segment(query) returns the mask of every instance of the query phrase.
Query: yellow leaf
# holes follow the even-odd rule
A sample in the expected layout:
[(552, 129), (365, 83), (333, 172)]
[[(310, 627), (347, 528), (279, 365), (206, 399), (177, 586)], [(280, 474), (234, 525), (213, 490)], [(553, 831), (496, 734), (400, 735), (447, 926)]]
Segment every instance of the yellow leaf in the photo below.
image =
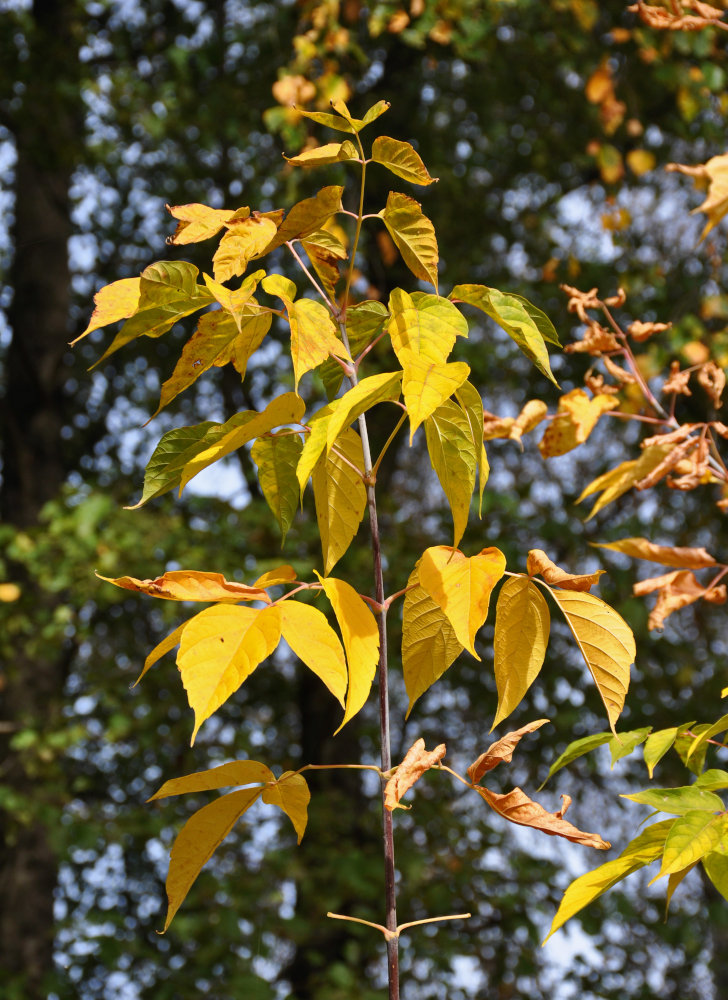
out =
[(606, 708), (610, 727), (616, 733), (615, 724), (622, 710), (630, 679), (630, 670), (635, 658), (636, 648), (632, 631), (619, 614), (603, 601), (589, 593), (552, 590), (552, 595), (562, 611), (590, 671)]
[(224, 282), (244, 273), (250, 261), (260, 254), (270, 243), (278, 230), (274, 219), (254, 213), (253, 215), (230, 226), (222, 238), (213, 258), (213, 271), (216, 282)]
[(297, 835), (297, 840), (300, 845), (306, 827), (308, 818), (308, 805), (310, 801), (310, 792), (306, 781), (303, 776), (294, 772), (288, 771), (283, 773), (276, 783), (265, 788), (262, 795), (263, 802), (275, 805), (282, 809), (291, 820)]
[(172, 848), (166, 886), (168, 901), (168, 910), (163, 932), (167, 930), (172, 920), (202, 868), (211, 857), (216, 849), (229, 833), (239, 818), (261, 795), (261, 788), (253, 788), (230, 793), (221, 797), (194, 813), (180, 831)]
[(489, 477), (490, 468), (483, 440), (484, 432), (484, 425), (483, 404), (479, 392), (470, 382), (466, 381), (461, 385), (456, 394), (456, 399), (467, 417), (470, 425), (471, 437), (475, 453), (478, 455), (479, 477), (479, 497), (478, 516), (482, 517), (482, 502), (484, 489)]
[(707, 215), (708, 220), (701, 235), (701, 240), (705, 238), (712, 229), (728, 213), (728, 154), (721, 154), (710, 159), (704, 164), (692, 167), (688, 167), (678, 164), (667, 164), (667, 171), (677, 171), (691, 176), (702, 186), (706, 180), (709, 185), (708, 196), (693, 212), (702, 212)]
[(264, 588), (286, 583), (292, 583), (298, 578), (295, 569), (287, 563), (263, 574), (254, 582), (254, 586)]
[(281, 618), (281, 633), (295, 655), (318, 676), (343, 707), (348, 677), (344, 651), (337, 635), (328, 623), (324, 614), (315, 607), (291, 600), (285, 600), (278, 605)]
[(333, 567), (348, 549), (357, 532), (367, 506), (367, 492), (362, 480), (364, 461), (361, 439), (353, 429), (349, 428), (340, 434), (328, 455), (322, 455), (313, 471), (313, 487), (317, 518), (326, 574), (330, 573)]
[(95, 308), (88, 325), (81, 335), (70, 343), (75, 344), (89, 333), (112, 323), (131, 317), (136, 312), (140, 296), (140, 277), (122, 279), (105, 286), (99, 290), (94, 297)]
[(309, 168), (327, 165), (349, 160), (359, 160), (359, 155), (353, 143), (349, 139), (341, 143), (330, 143), (307, 150), (293, 157), (284, 157), (290, 165)]
[(303, 374), (315, 368), (331, 355), (350, 360), (349, 352), (339, 337), (336, 327), (329, 312), (323, 304), (313, 299), (303, 297), (294, 303), (282, 296), (287, 311), (291, 333), (291, 353), (294, 372), (296, 389)]
[(167, 239), (167, 243), (178, 245), (189, 244), (205, 240), (216, 235), (228, 220), (242, 212), (247, 213), (249, 209), (227, 210), (214, 209), (199, 203), (193, 203), (177, 206), (166, 206), (167, 210), (178, 222), (175, 233)]
[(657, 545), (644, 538), (634, 537), (622, 539), (611, 543), (589, 543), (593, 546), (623, 553), (631, 557), (656, 562), (662, 565), (687, 569), (701, 569), (717, 565), (716, 560), (703, 548), (678, 547)]
[(552, 836), (560, 836), (567, 840), (602, 850), (607, 850), (611, 845), (602, 839), (599, 834), (582, 831), (563, 818), (564, 807), (560, 813), (550, 813), (539, 804), (532, 800), (518, 787), (505, 794), (496, 793), (485, 787), (477, 786), (476, 790), (492, 809), (512, 823), (533, 828)]
[(479, 660), (474, 644), (475, 636), (486, 620), (492, 590), (505, 571), (505, 556), (496, 548), (485, 548), (477, 555), (469, 558), (457, 549), (445, 546), (434, 546), (426, 550), (422, 557), (419, 572), (420, 584), (448, 618), (460, 643)]
[(257, 438), (251, 449), (251, 456), (257, 467), (258, 478), (262, 493), (281, 529), (283, 546), (288, 531), (297, 511), (300, 492), (296, 475), (296, 467), (301, 455), (303, 446), (299, 435), (283, 431)]
[(341, 196), (344, 188), (340, 186), (329, 186), (321, 189), (314, 197), (303, 200), (292, 207), (281, 224), (275, 236), (270, 242), (257, 256), (263, 256), (287, 242), (297, 239), (302, 239), (321, 228), (332, 216), (341, 210)]
[(398, 807), (401, 799), (404, 795), (419, 779), (425, 771), (435, 766), (444, 756), (446, 752), (446, 744), (439, 744), (433, 751), (427, 752), (425, 748), (425, 740), (420, 738), (410, 747), (401, 763), (397, 766), (395, 774), (389, 779), (385, 788), (384, 799), (385, 808), (391, 811)]
[(296, 469), (296, 475), (300, 490), (301, 496), (316, 464), (327, 447), (327, 433), (329, 423), (340, 401), (336, 400), (334, 402), (318, 409), (308, 420), (309, 433), (306, 438)]
[(362, 414), (378, 403), (399, 399), (402, 372), (391, 373), (385, 372), (365, 378), (326, 408), (332, 414), (326, 425), (326, 447), (329, 452), (339, 437), (343, 429), (347, 427)]
[(390, 318), (388, 328), (393, 348), (401, 364), (403, 364), (403, 352), (410, 351), (426, 360), (439, 364), (444, 364), (452, 350), (457, 336), (468, 337), (467, 321), (449, 300), (436, 295), (411, 296), (402, 289), (397, 288), (392, 291), (389, 301)]
[(134, 683), (133, 687), (137, 686), (147, 672), (155, 663), (179, 644), (183, 632), (188, 622), (185, 621), (159, 643), (154, 648), (148, 655), (145, 660), (142, 671), (137, 679)]
[(432, 284), (437, 288), (438, 248), (433, 224), (422, 212), (420, 204), (402, 193), (390, 192), (388, 198), (386, 207), (379, 214), (406, 264), (415, 277)]
[(446, 364), (438, 364), (405, 349), (400, 352), (400, 359), (403, 363), (404, 371), (402, 383), (402, 392), (410, 421), (410, 446), (415, 432), (422, 422), (433, 414), (436, 409), (457, 391), (470, 374), (470, 366), (461, 362)]
[(635, 149), (627, 153), (626, 158), (627, 165), (634, 174), (639, 177), (653, 170), (656, 164), (656, 159), (653, 153), (643, 149)]
[(403, 609), (402, 642), (402, 663), (405, 686), (409, 699), (407, 718), (416, 700), (430, 688), (446, 671), (464, 648), (458, 641), (449, 619), (418, 582), (418, 568), (414, 569), (408, 580)]
[(344, 246), (335, 236), (325, 230), (319, 230), (301, 241), (303, 246), (316, 273), (321, 281), (323, 287), (331, 299), (335, 299), (335, 287), (340, 277), (339, 266), (339, 261), (346, 259), (347, 254)]
[(325, 578), (316, 573), (334, 611), (340, 629), (347, 658), (349, 677), (345, 714), (337, 733), (363, 707), (369, 694), (379, 660), (379, 648), (380, 640), (378, 624), (373, 614), (357, 592), (345, 581), (333, 577)]
[(483, 446), (474, 442), (469, 417), (454, 400), (447, 400), (425, 422), (426, 440), (431, 464), (437, 475), (452, 512), (454, 529), (453, 544), (458, 545), (467, 526), (479, 458), (483, 470)]
[(430, 185), (438, 179), (431, 176), (421, 158), (414, 148), (410, 143), (383, 136), (375, 138), (372, 147), (372, 160), (384, 166), (397, 176), (412, 183), (424, 186)]
[(538, 675), (543, 664), (549, 637), (550, 617), (548, 606), (538, 587), (523, 576), (508, 578), (500, 591), (497, 603), (494, 642), (494, 669), (498, 695), (498, 705), (492, 729), (515, 710)]
[(216, 605), (203, 611), (188, 622), (182, 636), (177, 662), (187, 694), (189, 703), (195, 714), (195, 723), (191, 742), (193, 743), (200, 726), (233, 694), (260, 663), (273, 653), (278, 644), (281, 633), (280, 610), (275, 606), (260, 610), (234, 606)]
[(533, 549), (528, 552), (527, 565), (528, 576), (540, 575), (550, 585), (559, 587), (565, 590), (588, 592), (592, 586), (598, 584), (600, 576), (606, 571), (599, 570), (591, 574), (572, 574), (563, 570), (552, 561), (542, 549)]
[(272, 400), (261, 413), (249, 411), (236, 415), (220, 428), (213, 443), (198, 453), (184, 465), (180, 478), (180, 492), (201, 471), (261, 435), (279, 426), (299, 422), (305, 411), (305, 402), (295, 393), (288, 392)]
[(576, 447), (588, 438), (602, 414), (617, 407), (614, 398), (607, 394), (600, 394), (591, 399), (582, 389), (574, 389), (560, 398), (555, 419), (550, 422), (539, 445), (539, 449), (544, 459), (562, 455)]
[(273, 773), (267, 766), (257, 761), (244, 760), (231, 762), (203, 771), (168, 780), (147, 801), (149, 802), (163, 798), (179, 795), (219, 789), (225, 787), (258, 784), (266, 784), (275, 780)]
[(539, 719), (515, 731), (510, 732), (496, 741), (468, 767), (467, 774), (473, 784), (479, 782), (484, 775), (502, 763), (510, 763), (515, 749), (525, 735), (535, 731), (551, 720), (545, 719)]
[(260, 308), (253, 298), (258, 285), (266, 276), (264, 270), (260, 269), (251, 274), (244, 280), (239, 289), (233, 290), (226, 287), (206, 274), (204, 274), (205, 285), (211, 294), (224, 310), (232, 315), (240, 332), (244, 317), (247, 322), (255, 314), (259, 314)]
[(596, 501), (589, 514), (587, 521), (608, 504), (618, 498), (656, 468), (671, 450), (671, 446), (660, 446), (654, 445), (644, 449), (639, 459), (624, 462), (593, 480), (582, 492), (576, 502), (580, 502), (587, 497), (597, 492), (602, 492), (602, 496)]
[(668, 886), (666, 894), (665, 919), (667, 919), (670, 903), (673, 895), (676, 889), (691, 870), (695, 867), (698, 862), (696, 861), (689, 865), (681, 871), (671, 873), (668, 880)]
[(226, 580), (222, 574), (187, 570), (167, 572), (155, 579), (141, 580), (126, 576), (118, 578), (106, 578), (99, 575), (99, 578), (123, 589), (144, 593), (157, 598), (180, 601), (228, 602), (251, 601), (268, 601), (266, 592), (257, 587)]

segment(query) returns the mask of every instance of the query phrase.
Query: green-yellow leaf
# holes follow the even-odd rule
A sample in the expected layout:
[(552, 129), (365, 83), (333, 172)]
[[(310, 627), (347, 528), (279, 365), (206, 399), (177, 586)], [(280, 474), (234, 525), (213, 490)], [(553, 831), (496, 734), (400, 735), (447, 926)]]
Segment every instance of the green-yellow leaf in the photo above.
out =
[[(355, 358), (379, 335), (389, 315), (385, 305), (375, 300), (368, 300), (347, 309), (346, 318), (346, 329), (351, 355)], [(324, 362), (319, 370), (329, 401), (333, 400), (339, 391), (343, 380), (343, 372), (341, 366), (331, 358)]]
[(233, 786), (242, 786), (254, 784), (265, 784), (275, 780), (273, 773), (267, 766), (257, 761), (244, 760), (231, 762), (203, 771), (168, 780), (147, 801), (152, 801), (173, 796), (212, 790)]
[(653, 883), (664, 876), (680, 871), (703, 857), (714, 849), (728, 834), (728, 815), (721, 813), (717, 815), (713, 812), (700, 809), (688, 812), (674, 821), (665, 843), (661, 868), (658, 874), (649, 884)]
[(342, 143), (330, 143), (306, 150), (293, 157), (284, 157), (290, 165), (308, 168), (328, 165), (340, 162), (359, 159), (359, 154), (352, 142), (345, 139)]
[(412, 198), (397, 192), (390, 192), (388, 198), (386, 207), (379, 214), (407, 266), (416, 277), (437, 287), (438, 280), (437, 269), (439, 257), (436, 237), (434, 227), (429, 218), (422, 212), (420, 204)]
[(674, 821), (668, 820), (652, 825), (627, 845), (619, 857), (600, 866), (573, 881), (567, 888), (544, 943), (574, 915), (609, 889), (635, 871), (651, 863), (662, 853), (668, 833)]
[(308, 420), (309, 433), (306, 438), (296, 469), (296, 474), (301, 494), (302, 495), (314, 468), (327, 446), (327, 435), (328, 425), (336, 408), (337, 400), (315, 412)]
[(418, 572), (419, 565), (411, 573), (407, 583), (408, 590), (404, 597), (402, 635), (402, 664), (405, 685), (409, 700), (407, 712), (408, 717), (417, 699), (429, 689), (446, 671), (464, 648), (457, 639), (454, 629), (446, 615), (419, 583)]
[(179, 485), (182, 471), (186, 463), (205, 447), (203, 443), (209, 431), (221, 427), (210, 420), (197, 425), (173, 429), (165, 433), (156, 447), (146, 467), (142, 496), (138, 503), (125, 509), (137, 509), (152, 499), (165, 493)]
[(384, 136), (380, 136), (375, 139), (372, 146), (372, 160), (384, 166), (392, 173), (405, 180), (418, 185), (427, 186), (438, 180), (430, 175), (422, 159), (410, 143)]
[[(696, 739), (710, 728), (708, 723), (679, 727), (679, 733), (675, 740), (674, 747), (680, 758), (685, 765), (691, 772), (699, 776), (703, 770), (708, 744), (703, 742), (698, 749), (694, 747)], [(691, 747), (695, 751), (690, 755)], [(690, 736), (685, 732), (689, 730)]]
[(137, 310), (140, 294), (140, 277), (134, 277), (117, 280), (101, 288), (94, 297), (95, 308), (88, 325), (81, 335), (71, 343), (74, 344), (91, 332), (122, 319), (126, 319), (133, 315)]
[(145, 660), (142, 671), (137, 679), (134, 683), (133, 687), (137, 686), (148, 671), (160, 659), (178, 645), (187, 622), (187, 620), (175, 629), (158, 644), (154, 648), (148, 655)]
[(279, 426), (299, 422), (305, 411), (305, 402), (295, 393), (287, 392), (273, 399), (261, 413), (248, 411), (235, 415), (215, 432), (214, 440), (185, 464), (180, 480), (180, 491), (203, 469), (227, 456), (247, 443)]
[(239, 818), (261, 795), (262, 788), (252, 788), (229, 793), (208, 804), (193, 814), (180, 831), (172, 848), (166, 886), (168, 901), (168, 910), (163, 932), (167, 930), (172, 920), (202, 868), (211, 857), (216, 849), (229, 833)]
[(262, 610), (226, 605), (216, 605), (205, 610), (189, 621), (183, 633), (177, 661), (190, 706), (196, 715), (192, 743), (201, 725), (233, 694), (260, 663), (273, 653), (279, 642), (281, 633), (280, 613), (276, 605)]
[(548, 378), (557, 385), (552, 372), (544, 334), (548, 332), (550, 341), (558, 343), (558, 338), (555, 331), (545, 315), (519, 296), (501, 292), (497, 289), (475, 284), (464, 284), (454, 287), (449, 298), (462, 301), (481, 310), (502, 327), (534, 365)]
[(216, 282), (224, 282), (244, 273), (250, 261), (260, 255), (275, 237), (277, 230), (276, 222), (269, 217), (255, 213), (248, 218), (231, 224), (223, 236), (213, 257), (213, 271)]
[(643, 727), (632, 731), (621, 732), (611, 738), (609, 743), (609, 747), (611, 755), (611, 763), (610, 767), (613, 768), (616, 762), (630, 754), (647, 739), (652, 727)]
[(333, 577), (325, 578), (316, 573), (333, 608), (341, 633), (348, 664), (349, 680), (344, 718), (337, 732), (363, 707), (369, 694), (379, 659), (379, 631), (376, 619), (367, 605), (353, 588), (344, 581)]
[(319, 278), (324, 290), (332, 300), (335, 299), (335, 287), (340, 278), (339, 261), (346, 259), (347, 253), (345, 248), (333, 234), (325, 230), (319, 230), (302, 241), (303, 246), (315, 271)]
[(602, 493), (592, 508), (587, 519), (587, 521), (608, 504), (617, 499), (656, 468), (671, 449), (671, 445), (662, 446), (653, 445), (644, 449), (639, 459), (624, 462), (593, 480), (582, 492), (576, 502), (580, 502), (587, 497), (598, 492)]
[(483, 403), (478, 390), (467, 380), (461, 385), (456, 394), (456, 398), (468, 418), (474, 448), (477, 454), (479, 448), (479, 495), (478, 516), (482, 517), (482, 502), (484, 490), (489, 477), (490, 468), (483, 440)]
[(629, 683), (630, 670), (635, 658), (636, 649), (633, 633), (622, 617), (602, 600), (587, 592), (567, 591), (552, 589), (551, 592), (563, 613), (594, 680), (605, 706), (612, 731), (616, 733), (615, 724), (622, 710)]
[(295, 655), (317, 675), (344, 708), (348, 677), (345, 655), (339, 638), (328, 623), (324, 614), (315, 607), (292, 600), (285, 600), (278, 605), (280, 611), (282, 636), (286, 641)]
[(360, 416), (378, 403), (399, 399), (402, 372), (385, 372), (365, 378), (338, 399), (329, 405), (331, 416), (327, 424), (326, 448), (329, 452), (339, 437), (342, 431)]
[(313, 471), (313, 487), (317, 519), (323, 554), (325, 571), (327, 575), (348, 549), (357, 532), (367, 506), (367, 493), (360, 474), (364, 469), (364, 458), (361, 439), (353, 429), (348, 428), (340, 434), (328, 455), (322, 455)]
[(721, 895), (728, 901), (728, 856), (723, 853), (715, 852), (708, 852), (702, 859), (703, 866), (710, 880)]
[(644, 745), (644, 760), (647, 767), (650, 780), (653, 776), (655, 766), (670, 749), (674, 743), (679, 731), (678, 726), (654, 732), (649, 735)]
[(444, 364), (452, 350), (457, 336), (468, 336), (467, 322), (455, 306), (446, 299), (433, 294), (414, 296), (397, 287), (392, 291), (389, 301), (390, 318), (388, 329), (393, 348), (402, 365), (404, 352), (408, 350), (434, 363)]
[(724, 715), (718, 720), (712, 724), (693, 740), (687, 752), (687, 760), (690, 760), (694, 754), (707, 745), (708, 740), (719, 734), (728, 730), (728, 715)]
[(494, 643), (494, 669), (498, 695), (498, 706), (491, 731), (515, 710), (540, 672), (545, 656), (550, 630), (550, 616), (547, 603), (537, 586), (529, 581), (524, 575), (507, 579), (500, 591), (497, 603)]
[(410, 422), (410, 446), (416, 429), (458, 390), (470, 373), (470, 367), (462, 362), (440, 364), (428, 360), (409, 350), (403, 350), (400, 355), (404, 370), (402, 382), (402, 391)]
[(282, 431), (258, 437), (251, 448), (251, 456), (257, 467), (258, 478), (262, 493), (281, 529), (283, 546), (288, 531), (296, 513), (299, 499), (299, 488), (296, 476), (296, 467), (302, 451), (303, 445), (299, 435)]
[(671, 873), (668, 880), (668, 886), (666, 894), (665, 919), (667, 919), (670, 903), (674, 893), (683, 880), (695, 866), (698, 862), (696, 861), (689, 865), (681, 871)]
[(458, 546), (467, 526), (478, 464), (482, 457), (482, 445), (474, 443), (469, 419), (461, 407), (451, 399), (442, 404), (425, 422), (426, 440), (431, 464), (437, 475), (452, 512), (454, 530), (453, 545)]
[(296, 390), (303, 374), (314, 369), (331, 355), (344, 359), (351, 360), (347, 349), (339, 337), (338, 332), (329, 312), (323, 304), (311, 298), (302, 298), (291, 304), (285, 299), (291, 331), (291, 351)]
[(329, 218), (341, 210), (341, 196), (344, 188), (340, 186), (329, 186), (321, 189), (315, 196), (299, 202), (292, 207), (279, 227), (276, 234), (269, 243), (257, 256), (265, 255), (287, 242), (297, 239), (302, 239), (322, 228)]
[(611, 733), (604, 733), (590, 735), (571, 742), (551, 766), (546, 777), (538, 790), (540, 791), (555, 773), (575, 760), (597, 748), (608, 743), (614, 738)]
[(310, 793), (305, 777), (290, 770), (282, 774), (275, 784), (265, 788), (262, 795), (263, 802), (278, 806), (290, 819), (296, 832), (299, 845), (306, 829), (308, 817), (308, 805), (310, 801)]
[(692, 785), (672, 788), (658, 789), (650, 789), (630, 794), (623, 794), (619, 796), (635, 802), (649, 806), (654, 810), (680, 816), (694, 810), (704, 810), (714, 812), (724, 810), (724, 804), (721, 798), (710, 791)]
[(728, 772), (721, 769), (709, 769), (698, 776), (695, 785), (698, 787), (709, 790), (716, 790), (728, 788)]
[(483, 549), (477, 556), (467, 557), (459, 550), (444, 546), (434, 546), (424, 551), (419, 570), (419, 580), (421, 585), (450, 621), (458, 641), (479, 660), (474, 644), (475, 636), (486, 620), (492, 590), (505, 572), (505, 557), (499, 549), (492, 547)]

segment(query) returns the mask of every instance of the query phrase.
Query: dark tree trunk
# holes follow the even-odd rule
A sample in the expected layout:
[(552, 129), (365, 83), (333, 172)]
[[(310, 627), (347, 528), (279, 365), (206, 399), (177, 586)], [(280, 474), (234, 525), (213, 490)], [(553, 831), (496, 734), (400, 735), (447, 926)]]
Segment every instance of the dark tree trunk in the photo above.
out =
[[(69, 278), (68, 241), (72, 231), (69, 190), (74, 161), (80, 156), (83, 140), (83, 114), (79, 76), (78, 42), (81, 24), (74, 3), (36, 0), (32, 9), (32, 29), (28, 34), (29, 58), (21, 65), (24, 87), (21, 106), (9, 124), (16, 143), (14, 258), (9, 274), (14, 297), (8, 313), (12, 337), (5, 356), (5, 383), (1, 412), (2, 483), (0, 487), (0, 514), (4, 521), (25, 529), (36, 524), (42, 505), (57, 494), (68, 473), (63, 451), (63, 360), (69, 337)], [(44, 796), (35, 779), (26, 773), (22, 757), (9, 748), (11, 732), (28, 726), (41, 732), (59, 714), (66, 670), (64, 652), (58, 647), (50, 655), (34, 654), (19, 644), (11, 663), (5, 665), (0, 699), (0, 752), (4, 784), (31, 800), (30, 819), (8, 810), (0, 813), (0, 979), (13, 994), (32, 1000), (47, 996), (46, 978), (52, 971), (53, 939), (53, 894), (57, 878), (57, 860), (47, 828), (33, 816), (33, 806)], [(46, 606), (52, 597), (34, 591), (34, 584), (16, 567), (29, 613)]]

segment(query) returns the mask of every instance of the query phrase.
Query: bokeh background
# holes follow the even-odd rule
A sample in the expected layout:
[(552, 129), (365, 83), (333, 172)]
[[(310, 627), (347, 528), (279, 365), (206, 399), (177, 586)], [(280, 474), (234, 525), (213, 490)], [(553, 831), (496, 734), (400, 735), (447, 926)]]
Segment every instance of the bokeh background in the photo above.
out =
[[(667, 162), (698, 163), (726, 150), (726, 34), (716, 28), (694, 33), (655, 33), (617, 0), (468, 0), (246, 2), (242, 0), (1, 0), (0, 5), (0, 418), (2, 449), (0, 563), (0, 981), (5, 999), (182, 1000), (199, 994), (222, 1000), (379, 1000), (384, 976), (379, 937), (367, 929), (325, 920), (326, 910), (382, 919), (378, 790), (357, 777), (315, 776), (308, 832), (301, 847), (264, 805), (250, 814), (202, 873), (167, 935), (161, 938), (168, 849), (192, 802), (143, 803), (163, 780), (239, 756), (286, 769), (303, 763), (378, 759), (374, 709), (332, 739), (338, 712), (317, 680), (283, 659), (262, 666), (189, 747), (190, 716), (172, 659), (162, 661), (130, 692), (147, 651), (181, 620), (180, 609), (104, 586), (93, 575), (153, 577), (170, 568), (209, 569), (248, 581), (283, 559), (306, 573), (320, 564), (313, 504), (307, 501), (283, 550), (246, 451), (204, 477), (201, 486), (134, 512), (148, 456), (163, 431), (255, 406), (292, 380), (283, 349), (252, 359), (244, 385), (230, 368), (208, 375), (146, 427), (188, 328), (137, 343), (88, 373), (106, 333), (66, 346), (86, 326), (95, 290), (158, 259), (182, 256), (205, 268), (205, 247), (166, 248), (168, 202), (271, 210), (344, 178), (335, 166), (313, 176), (292, 171), (281, 157), (322, 136), (289, 105), (325, 109), (332, 98), (346, 98), (357, 115), (381, 98), (393, 103), (379, 131), (414, 143), (439, 184), (415, 194), (436, 226), (442, 259), (441, 288), (475, 281), (526, 295), (550, 315), (566, 342), (575, 331), (558, 283), (629, 293), (621, 316), (674, 323), (649, 352), (654, 371), (707, 343), (724, 366), (728, 360), (725, 234), (720, 228), (698, 246), (701, 222), (688, 214), (701, 198), (686, 178), (664, 172)], [(403, 939), (403, 996), (411, 1000), (520, 997), (596, 1000), (704, 1000), (728, 996), (728, 914), (695, 872), (685, 880), (664, 923), (664, 893), (637, 876), (583, 913), (543, 949), (539, 946), (566, 883), (603, 858), (515, 830), (435, 773), (419, 784), (412, 813), (396, 815), (401, 920), (470, 910), (471, 921), (416, 930)], [(633, 453), (637, 431), (603, 421), (586, 447), (544, 463), (534, 443), (492, 442), (484, 518), (468, 529), (465, 550), (497, 543), (516, 567), (535, 546), (574, 571), (598, 565), (588, 542), (636, 534), (675, 544), (726, 546), (725, 518), (704, 493), (627, 496), (589, 522), (574, 502), (585, 482)], [(599, 592), (633, 624), (639, 651), (623, 729), (712, 717), (725, 679), (725, 626), (721, 610), (696, 604), (671, 618), (663, 634), (647, 634), (645, 604), (630, 597), (635, 568), (620, 557), (598, 557), (608, 571)], [(535, 789), (569, 740), (606, 728), (599, 700), (563, 630), (556, 628), (543, 673), (507, 729), (544, 715), (554, 723), (528, 739), (493, 787)], [(420, 734), (466, 766), (483, 749), (495, 710), (490, 624), (481, 633), (482, 664), (463, 656), (404, 723), (406, 699), (395, 656), (392, 683), (395, 760)], [(449, 517), (422, 448), (404, 443), (380, 481), (388, 592), (403, 586), (419, 552), (450, 537)], [(561, 791), (574, 796), (573, 821), (624, 846), (645, 811), (617, 797), (646, 780), (643, 764), (624, 760), (611, 772), (599, 753), (562, 772), (540, 801), (555, 810)], [(495, 328), (477, 321), (458, 355), (469, 363), (489, 411), (513, 415), (534, 395), (554, 403), (559, 395)], [(391, 287), (412, 285), (379, 229), (366, 230), (360, 264), (363, 293), (386, 300)], [(582, 384), (587, 358), (555, 354), (552, 367), (564, 391)], [(340, 567), (364, 589), (371, 573), (366, 545)], [(391, 179), (372, 170), (371, 211), (381, 208)], [(659, 783), (684, 783), (684, 771), (664, 760)], [(311, 378), (301, 388), (312, 401), (318, 388)]]

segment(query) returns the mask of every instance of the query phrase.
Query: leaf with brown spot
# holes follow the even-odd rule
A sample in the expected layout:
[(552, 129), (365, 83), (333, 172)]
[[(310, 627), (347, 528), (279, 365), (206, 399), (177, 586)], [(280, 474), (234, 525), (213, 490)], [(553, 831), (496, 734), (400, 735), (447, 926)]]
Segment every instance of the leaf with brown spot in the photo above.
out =
[(556, 813), (550, 813), (539, 804), (532, 800), (518, 787), (505, 794), (495, 793), (484, 787), (474, 789), (482, 796), (491, 808), (510, 822), (536, 829), (551, 836), (558, 836), (573, 842), (601, 850), (608, 850), (612, 844), (603, 840), (599, 834), (581, 831), (563, 818), (563, 809)]
[(426, 752), (424, 739), (419, 738), (409, 750), (393, 776), (389, 780), (385, 788), (385, 807), (391, 811), (398, 807), (403, 808), (399, 804), (406, 791), (416, 783), (424, 772), (437, 764), (444, 756), (446, 752), (446, 744), (440, 744), (432, 751)]
[(167, 243), (177, 245), (190, 244), (208, 239), (216, 235), (223, 227), (225, 223), (238, 213), (249, 213), (249, 209), (227, 210), (214, 209), (199, 203), (192, 203), (178, 206), (166, 206), (167, 210), (178, 222), (175, 233), (167, 239)]
[(556, 457), (564, 454), (586, 441), (603, 413), (616, 408), (617, 404), (610, 394), (601, 394), (591, 399), (582, 389), (574, 389), (560, 398), (556, 417), (547, 428), (539, 445), (539, 450), (544, 458)]
[(529, 550), (527, 562), (527, 569), (529, 576), (540, 575), (549, 584), (565, 590), (586, 592), (599, 582), (599, 578), (605, 571), (599, 570), (591, 574), (571, 574), (558, 567), (546, 554), (542, 549)]
[(476, 760), (466, 771), (473, 785), (478, 783), (485, 773), (492, 770), (501, 763), (509, 763), (512, 759), (513, 752), (523, 736), (536, 730), (551, 720), (545, 719), (540, 719), (526, 725), (518, 730), (510, 732), (496, 741), (482, 754)]
[(126, 576), (118, 578), (107, 578), (97, 574), (98, 578), (124, 589), (144, 593), (162, 599), (180, 601), (222, 602), (259, 601), (271, 603), (266, 591), (257, 587), (226, 580), (223, 574), (185, 570), (167, 572), (155, 579), (142, 580)]

